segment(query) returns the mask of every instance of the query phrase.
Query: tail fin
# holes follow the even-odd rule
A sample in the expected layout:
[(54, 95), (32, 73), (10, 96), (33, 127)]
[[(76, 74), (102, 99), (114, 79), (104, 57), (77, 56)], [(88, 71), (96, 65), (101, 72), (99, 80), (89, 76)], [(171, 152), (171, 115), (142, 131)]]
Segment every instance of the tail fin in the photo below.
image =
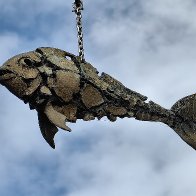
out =
[(179, 100), (171, 107), (171, 111), (175, 112), (178, 115), (184, 118), (185, 120), (190, 121), (196, 121), (196, 94), (192, 94), (194, 95), (190, 95), (183, 98)]
[(175, 113), (176, 117), (175, 123), (171, 126), (170, 126), (185, 142), (191, 146), (196, 150), (196, 94), (194, 94), (185, 97), (179, 100), (171, 107), (171, 111)]

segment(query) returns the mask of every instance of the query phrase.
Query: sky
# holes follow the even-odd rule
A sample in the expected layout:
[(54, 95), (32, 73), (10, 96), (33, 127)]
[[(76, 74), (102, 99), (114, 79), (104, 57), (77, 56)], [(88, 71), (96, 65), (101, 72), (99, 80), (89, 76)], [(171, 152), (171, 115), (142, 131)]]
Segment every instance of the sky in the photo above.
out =
[[(42, 137), (39, 130), (36, 111), (30, 111), (28, 106), (18, 99), (2, 86), (0, 86), (0, 177), (0, 195), (13, 196), (101, 196), (182, 196), (187, 195), (196, 196), (196, 152), (178, 137), (172, 129), (161, 123), (141, 122), (134, 119), (119, 119), (113, 123), (105, 119), (88, 122), (78, 121), (74, 124), (67, 124), (74, 131), (70, 133), (59, 130), (55, 138), (56, 150), (51, 149)], [(106, 72), (122, 82), (126, 86), (146, 96), (151, 100), (166, 108), (170, 108), (176, 101), (185, 96), (195, 93), (196, 89), (195, 75), (196, 71), (196, 2), (192, 0), (115, 0), (111, 1), (103, 0), (96, 1), (90, 0), (84, 0), (85, 9), (83, 13), (85, 56), (86, 60), (92, 64), (101, 72)], [(77, 38), (74, 13), (72, 11), (72, 0), (36, 0), (32, 1), (20, 0), (0, 0), (0, 64), (4, 63), (7, 59), (17, 54), (35, 49), (42, 46), (56, 47), (72, 53), (77, 54)]]

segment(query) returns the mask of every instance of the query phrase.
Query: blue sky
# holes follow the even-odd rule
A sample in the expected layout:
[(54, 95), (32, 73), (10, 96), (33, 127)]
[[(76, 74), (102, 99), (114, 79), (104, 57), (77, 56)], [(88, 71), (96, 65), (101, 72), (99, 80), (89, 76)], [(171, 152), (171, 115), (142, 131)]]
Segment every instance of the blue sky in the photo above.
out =
[[(0, 141), (1, 145), (0, 154), (0, 195), (13, 196), (23, 195), (34, 196), (40, 195), (47, 196), (117, 196), (121, 195), (128, 196), (195, 196), (196, 192), (196, 155), (194, 150), (183, 142), (170, 128), (165, 125), (158, 123), (140, 122), (133, 119), (119, 119), (114, 124), (105, 119), (98, 121), (87, 122), (79, 121), (75, 124), (68, 124), (74, 132), (68, 133), (60, 130), (55, 138), (56, 150), (51, 149), (41, 136), (38, 125), (36, 112), (31, 110), (6, 89), (0, 85), (0, 128), (1, 134)], [(118, 79), (128, 87), (146, 96), (164, 107), (169, 108), (180, 98), (195, 93), (196, 82), (195, 78), (196, 66), (196, 14), (195, 10), (196, 4), (194, 0), (126, 0), (100, 1), (84, 0), (85, 8), (83, 17), (86, 60), (93, 64), (100, 72), (104, 71)], [(77, 54), (77, 38), (75, 24), (75, 17), (72, 12), (72, 1), (54, 0), (36, 0), (32, 1), (18, 0), (0, 0), (1, 11), (0, 16), (0, 64), (16, 54), (36, 49), (41, 46), (47, 46), (56, 47)]]

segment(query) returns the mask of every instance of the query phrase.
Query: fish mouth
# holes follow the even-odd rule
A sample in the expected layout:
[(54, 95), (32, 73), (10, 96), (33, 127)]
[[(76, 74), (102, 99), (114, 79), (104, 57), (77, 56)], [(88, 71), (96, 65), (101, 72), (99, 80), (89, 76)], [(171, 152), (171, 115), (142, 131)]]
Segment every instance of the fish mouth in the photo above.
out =
[(3, 66), (1, 67), (0, 68), (0, 82), (6, 80), (8, 80), (16, 76), (15, 73), (14, 73), (10, 70), (6, 67), (8, 66)]

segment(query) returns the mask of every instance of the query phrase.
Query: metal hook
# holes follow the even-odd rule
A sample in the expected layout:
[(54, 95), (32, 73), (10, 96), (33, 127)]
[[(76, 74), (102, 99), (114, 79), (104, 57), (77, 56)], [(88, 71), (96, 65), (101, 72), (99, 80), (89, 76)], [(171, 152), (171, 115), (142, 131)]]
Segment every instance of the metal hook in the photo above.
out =
[(78, 9), (83, 10), (83, 4), (82, 0), (75, 0), (74, 4), (73, 5), (74, 9), (80, 8)]

